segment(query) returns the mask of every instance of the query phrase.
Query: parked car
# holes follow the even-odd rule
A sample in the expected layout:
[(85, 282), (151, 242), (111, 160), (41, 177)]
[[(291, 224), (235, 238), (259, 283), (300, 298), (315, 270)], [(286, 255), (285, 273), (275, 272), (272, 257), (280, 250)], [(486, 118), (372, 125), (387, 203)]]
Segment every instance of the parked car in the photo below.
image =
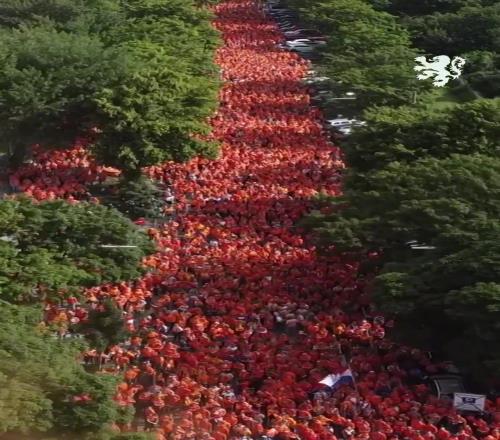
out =
[(287, 40), (304, 39), (310, 40), (313, 41), (320, 41), (325, 43), (326, 45), (327, 39), (328, 38), (322, 37), (314, 37), (316, 36), (310, 37), (302, 35), (292, 35), (290, 36), (288, 32), (285, 32), (284, 35)]
[(350, 125), (351, 125), (358, 120), (355, 119), (341, 118), (334, 118), (336, 119), (331, 119), (326, 121), (330, 127), (338, 127)]
[(350, 135), (352, 132), (352, 127), (350, 126), (343, 126), (336, 128), (336, 132), (337, 131), (343, 135), (346, 136)]
[(350, 125), (346, 125), (338, 126), (333, 127), (334, 131), (340, 135), (339, 137), (346, 137), (350, 135), (355, 127), (361, 126), (362, 125), (351, 124)]
[(325, 45), (327, 42), (328, 38), (324, 37), (317, 37), (313, 36), (309, 37), (305, 36), (300, 36), (300, 38), (306, 38), (310, 40), (315, 41), (323, 42)]
[(268, 2), (264, 7), (264, 9), (268, 10), (275, 9), (286, 9), (285, 6), (281, 5), (278, 3), (272, 2), (274, 3)]
[(278, 20), (278, 26), (283, 30), (284, 28), (293, 27), (295, 26), (291, 21), (287, 20)]
[(270, 11), (269, 14), (275, 18), (280, 17), (292, 17), (296, 18), (296, 14), (292, 13), (288, 11), (283, 11), (279, 10), (281, 11)]
[(274, 16), (287, 13), (290, 13), (290, 11), (286, 9), (278, 8), (270, 8), (272, 9), (268, 9), (267, 12), (268, 14)]
[(281, 19), (278, 19), (277, 21), (280, 28), (292, 26), (295, 28), (296, 26), (294, 22), (289, 19), (285, 18)]
[(276, 16), (284, 15), (288, 15), (292, 16), (297, 17), (297, 15), (295, 12), (285, 9), (271, 9), (267, 12), (271, 15)]
[(279, 21), (280, 20), (296, 20), (297, 18), (295, 15), (286, 13), (281, 13), (283, 14), (271, 14), (273, 18)]
[(350, 135), (355, 127), (358, 127), (366, 125), (366, 122), (358, 120), (354, 118), (353, 119), (343, 118), (336, 118), (325, 121), (331, 130), (332, 129), (344, 137)]

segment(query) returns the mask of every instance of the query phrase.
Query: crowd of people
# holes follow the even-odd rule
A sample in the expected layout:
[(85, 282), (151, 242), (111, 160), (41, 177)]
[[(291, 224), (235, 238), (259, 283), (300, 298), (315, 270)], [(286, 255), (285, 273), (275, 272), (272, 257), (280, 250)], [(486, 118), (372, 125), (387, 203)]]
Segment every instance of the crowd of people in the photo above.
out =
[[(112, 297), (123, 311), (125, 324), (133, 335), (126, 343), (109, 348), (104, 355), (107, 367), (124, 376), (115, 396), (120, 405), (133, 405), (159, 440), (243, 440), (252, 439), (307, 440), (364, 439), (369, 440), (500, 439), (500, 402), (487, 401), (487, 415), (459, 415), (448, 401), (437, 399), (422, 379), (425, 375), (444, 371), (447, 365), (434, 363), (426, 353), (390, 342), (384, 333), (394, 324), (374, 311), (355, 262), (320, 256), (295, 228), (295, 222), (312, 208), (311, 196), (321, 193), (336, 195), (340, 190), (339, 171), (343, 166), (338, 148), (333, 145), (323, 127), (320, 112), (309, 104), (308, 90), (299, 82), (310, 67), (300, 56), (274, 48), (282, 38), (275, 24), (262, 13), (256, 1), (228, 0), (215, 6), (215, 25), (222, 33), (225, 45), (216, 53), (225, 84), (220, 94), (220, 107), (212, 121), (213, 137), (223, 144), (218, 160), (196, 158), (185, 164), (168, 163), (148, 168), (146, 173), (170, 186), (169, 198), (176, 210), (175, 220), (148, 231), (158, 244), (158, 251), (143, 262), (153, 270), (140, 281), (89, 288), (85, 305), (73, 300), (62, 316), (54, 307), (52, 318), (75, 323), (85, 319), (88, 306), (99, 308), (101, 299)], [(86, 182), (101, 173), (82, 150), (76, 173), (68, 170), (69, 184), (65, 176), (34, 177), (22, 169), (12, 183), (36, 195), (76, 197)], [(319, 382), (327, 375), (339, 373), (350, 367), (356, 382), (333, 391)], [(63, 164), (48, 167), (65, 170), (71, 158), (60, 152), (56, 159), (42, 158), (48, 162), (62, 160)], [(91, 351), (85, 355), (91, 362), (98, 354)], [(138, 429), (134, 425), (118, 427), (123, 430)]]
[(38, 145), (33, 147), (31, 153), (33, 157), (12, 173), (9, 177), (9, 182), (12, 189), (22, 192), (36, 200), (54, 200), (58, 198), (64, 198), (70, 202), (75, 202), (88, 194), (88, 184), (104, 181), (107, 177), (119, 175), (119, 171), (113, 168), (98, 165), (86, 149), (89, 141), (85, 139), (78, 139), (70, 149), (62, 150), (45, 150)]

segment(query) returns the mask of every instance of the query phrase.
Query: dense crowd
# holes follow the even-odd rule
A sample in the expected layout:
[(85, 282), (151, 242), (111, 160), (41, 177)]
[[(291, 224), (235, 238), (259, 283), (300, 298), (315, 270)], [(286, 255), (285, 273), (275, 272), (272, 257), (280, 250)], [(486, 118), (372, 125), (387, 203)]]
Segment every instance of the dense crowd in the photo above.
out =
[[(49, 319), (76, 322), (86, 319), (85, 307), (99, 308), (101, 298), (112, 297), (123, 310), (126, 326), (134, 335), (124, 344), (110, 348), (104, 355), (107, 367), (124, 375), (116, 394), (120, 405), (134, 405), (159, 440), (202, 440), (284, 439), (317, 440), (352, 439), (391, 440), (500, 439), (500, 402), (487, 402), (488, 417), (457, 414), (448, 401), (438, 400), (422, 380), (425, 375), (446, 370), (446, 364), (434, 364), (427, 353), (392, 343), (385, 338), (385, 331), (394, 324), (373, 311), (355, 263), (318, 255), (293, 226), (311, 207), (310, 197), (319, 193), (339, 193), (339, 171), (343, 166), (338, 148), (330, 143), (318, 110), (309, 105), (308, 90), (299, 82), (310, 66), (300, 56), (274, 48), (281, 37), (275, 25), (264, 16), (255, 2), (231, 0), (215, 6), (215, 26), (222, 31), (225, 43), (216, 56), (225, 84), (221, 93), (219, 110), (212, 120), (213, 136), (222, 143), (221, 158), (214, 160), (197, 158), (185, 164), (167, 163), (145, 171), (170, 186), (169, 202), (174, 202), (176, 218), (161, 228), (149, 228), (160, 249), (144, 263), (155, 270), (135, 283), (100, 286), (87, 291), (88, 305), (73, 300), (64, 314), (48, 306)], [(84, 182), (102, 172), (87, 158), (78, 155), (78, 173), (67, 171), (71, 179), (50, 177), (37, 179), (21, 169), (13, 183), (36, 196), (40, 191), (57, 196), (77, 196)], [(332, 392), (319, 381), (329, 374), (342, 372), (350, 366), (357, 382)], [(61, 164), (48, 167), (64, 169), (70, 158), (59, 152)], [(88, 362), (99, 354), (87, 352)], [(121, 430), (133, 430), (135, 426), (120, 426)]]
[(33, 158), (13, 172), (9, 177), (9, 183), (14, 190), (22, 191), (27, 195), (37, 200), (54, 200), (58, 198), (64, 198), (71, 202), (77, 202), (78, 199), (87, 195), (87, 185), (105, 180), (109, 176), (115, 176), (119, 174), (119, 170), (98, 165), (87, 151), (88, 139), (78, 139), (71, 149), (63, 150), (45, 150), (37, 145), (32, 148), (32, 154)]

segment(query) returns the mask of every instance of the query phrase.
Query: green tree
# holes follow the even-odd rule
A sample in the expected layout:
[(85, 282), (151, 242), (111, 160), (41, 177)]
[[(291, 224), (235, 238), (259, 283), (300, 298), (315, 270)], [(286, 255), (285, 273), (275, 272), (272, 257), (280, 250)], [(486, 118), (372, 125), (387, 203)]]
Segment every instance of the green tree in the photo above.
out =
[(409, 18), (405, 22), (413, 36), (413, 40), (416, 46), (428, 53), (437, 54), (445, 53), (450, 56), (461, 55), (474, 50), (490, 51), (500, 53), (500, 4), (496, 3), (490, 6), (470, 6), (462, 8), (454, 13), (438, 13)]
[(99, 197), (102, 202), (115, 208), (133, 220), (140, 218), (144, 218), (152, 220), (158, 219), (164, 216), (163, 209), (165, 205), (164, 200), (164, 192), (157, 183), (141, 175), (139, 178), (131, 180), (127, 179), (121, 179), (117, 182), (99, 184), (92, 188), (91, 192)]
[(166, 160), (185, 160), (196, 154), (214, 155), (218, 149), (215, 144), (201, 141), (195, 136), (209, 133), (209, 127), (201, 119), (211, 114), (215, 89), (210, 89), (210, 80), (190, 76), (182, 58), (171, 56), (161, 44), (144, 40), (140, 40), (127, 45), (127, 49), (134, 62), (130, 74), (114, 87), (105, 89), (96, 97), (98, 118), (103, 129), (94, 149), (96, 156), (104, 163), (119, 167), (129, 176), (138, 176), (142, 167)]
[(81, 12), (82, 3), (77, 1), (61, 0), (10, 0), (7, 2), (3, 2), (0, 6), (0, 26), (9, 27), (18, 27), (30, 23), (36, 23), (42, 20), (50, 20), (57, 23), (65, 23), (76, 18)]
[(202, 140), (209, 131), (207, 120), (216, 107), (218, 86), (217, 71), (213, 62), (213, 52), (219, 41), (218, 35), (210, 26), (211, 15), (191, 2), (178, 2), (94, 0), (90, 3), (79, 0), (71, 4), (63, 0), (16, 2), (5, 7), (4, 27), (0, 29), (0, 39), (3, 43), (0, 52), (0, 133), (13, 155), (13, 163), (17, 164), (24, 158), (27, 146), (36, 143), (55, 148), (70, 145), (78, 135), (97, 137), (94, 150), (98, 158), (108, 165), (119, 166), (127, 178), (137, 178), (142, 168), (165, 160), (184, 160), (198, 154), (213, 156), (217, 151), (217, 144)]
[(305, 6), (294, 0), (289, 3), (299, 11), (301, 17), (308, 23), (317, 28), (330, 37), (327, 46), (321, 50), (322, 56), (320, 64), (325, 73), (336, 81), (341, 83), (348, 90), (354, 90), (358, 95), (358, 101), (361, 106), (380, 104), (399, 104), (411, 102), (414, 91), (426, 89), (427, 85), (416, 80), (413, 69), (414, 59), (417, 53), (410, 45), (410, 37), (408, 32), (398, 24), (396, 18), (387, 13), (376, 10), (363, 0), (342, 0), (326, 2), (314, 1)]
[[(126, 280), (138, 277), (143, 271), (140, 265), (142, 258), (154, 251), (154, 246), (147, 236), (116, 210), (95, 204), (84, 203), (69, 205), (63, 201), (47, 202), (35, 204), (26, 199), (0, 201), (0, 263), (0, 296), (11, 301), (40, 301), (49, 295), (57, 297), (59, 292), (78, 291), (80, 287), (95, 285), (103, 282)], [(136, 248), (103, 248), (102, 245), (130, 245)]]
[[(482, 0), (424, 0), (417, 2), (407, 2), (403, 0), (389, 0), (385, 6), (385, 8), (388, 12), (400, 15), (405, 15), (416, 16), (432, 14), (436, 12), (444, 13), (449, 12), (455, 12), (461, 8), (468, 5), (480, 5)], [(370, 2), (377, 2), (377, 0), (370, 0)]]
[(19, 28), (25, 26), (34, 26), (42, 24), (54, 26), (59, 31), (99, 34), (108, 31), (126, 17), (117, 0), (10, 0), (0, 5), (0, 27), (13, 28)]
[[(498, 291), (500, 243), (500, 158), (483, 155), (452, 155), (444, 159), (428, 158), (409, 163), (393, 162), (370, 175), (370, 189), (361, 191), (347, 187), (344, 196), (334, 204), (332, 213), (310, 217), (307, 224), (314, 227), (323, 247), (334, 245), (336, 252), (353, 252), (362, 257), (367, 251), (379, 253), (373, 286), (374, 299), (381, 309), (397, 317), (399, 324), (396, 330), (401, 337), (427, 348), (449, 355), (467, 371), (477, 373), (474, 363), (483, 362), (490, 378), (494, 376), (500, 357), (498, 333), (499, 303)], [(461, 356), (458, 348), (466, 342), (474, 346), (474, 350)], [(485, 313), (485, 319), (479, 323), (477, 319), (480, 313)], [(411, 243), (421, 244), (425, 249), (413, 248)]]
[[(88, 319), (77, 326), (77, 331), (85, 336), (92, 348), (95, 348), (101, 355), (107, 347), (123, 342), (129, 334), (124, 327), (123, 314), (121, 310), (110, 300), (106, 300), (95, 309), (89, 312)], [(100, 370), (102, 357), (100, 357), (99, 368)]]
[(426, 108), (401, 107), (396, 109), (388, 107), (376, 107), (365, 112), (363, 118), (367, 124), (355, 131), (344, 144), (346, 158), (354, 180), (360, 179), (360, 173), (372, 172), (383, 168), (391, 162), (411, 162), (427, 156), (444, 158), (454, 153), (467, 154), (480, 153), (490, 155), (499, 155), (498, 140), (500, 136), (500, 99), (496, 100), (479, 100), (455, 107), (446, 113), (432, 111)]
[[(0, 309), (0, 352), (2, 359), (0, 366), (0, 435), (9, 434), (5, 437), (37, 439), (49, 438), (68, 439), (80, 438), (91, 433), (94, 439), (119, 417), (119, 409), (113, 399), (116, 383), (115, 377), (87, 373), (76, 360), (84, 345), (69, 339), (59, 340), (37, 326), (41, 319), (41, 312), (37, 307), (16, 306), (3, 303)], [(74, 398), (84, 394), (90, 398), (87, 402), (79, 403)]]
[(478, 72), (468, 76), (467, 79), (471, 86), (483, 96), (492, 99), (500, 96), (500, 68), (496, 70), (488, 72)]
[(14, 154), (15, 162), (22, 160), (28, 146), (36, 143), (49, 147), (62, 147), (71, 144), (77, 136), (87, 135), (92, 128), (98, 126), (96, 96), (109, 84), (124, 76), (124, 70), (128, 63), (123, 51), (116, 48), (105, 48), (96, 36), (58, 31), (50, 25), (39, 25), (34, 27), (24, 27), (10, 31), (0, 32), (1, 47), (0, 52), (0, 132), (3, 141)]

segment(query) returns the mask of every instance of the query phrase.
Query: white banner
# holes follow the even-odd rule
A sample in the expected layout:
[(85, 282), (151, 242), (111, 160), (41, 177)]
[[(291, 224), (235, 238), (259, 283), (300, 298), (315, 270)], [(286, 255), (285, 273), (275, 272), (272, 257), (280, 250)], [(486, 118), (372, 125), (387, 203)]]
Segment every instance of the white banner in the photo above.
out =
[(454, 406), (457, 410), (468, 411), (483, 412), (484, 410), (486, 397), (485, 395), (462, 393), (454, 393)]

